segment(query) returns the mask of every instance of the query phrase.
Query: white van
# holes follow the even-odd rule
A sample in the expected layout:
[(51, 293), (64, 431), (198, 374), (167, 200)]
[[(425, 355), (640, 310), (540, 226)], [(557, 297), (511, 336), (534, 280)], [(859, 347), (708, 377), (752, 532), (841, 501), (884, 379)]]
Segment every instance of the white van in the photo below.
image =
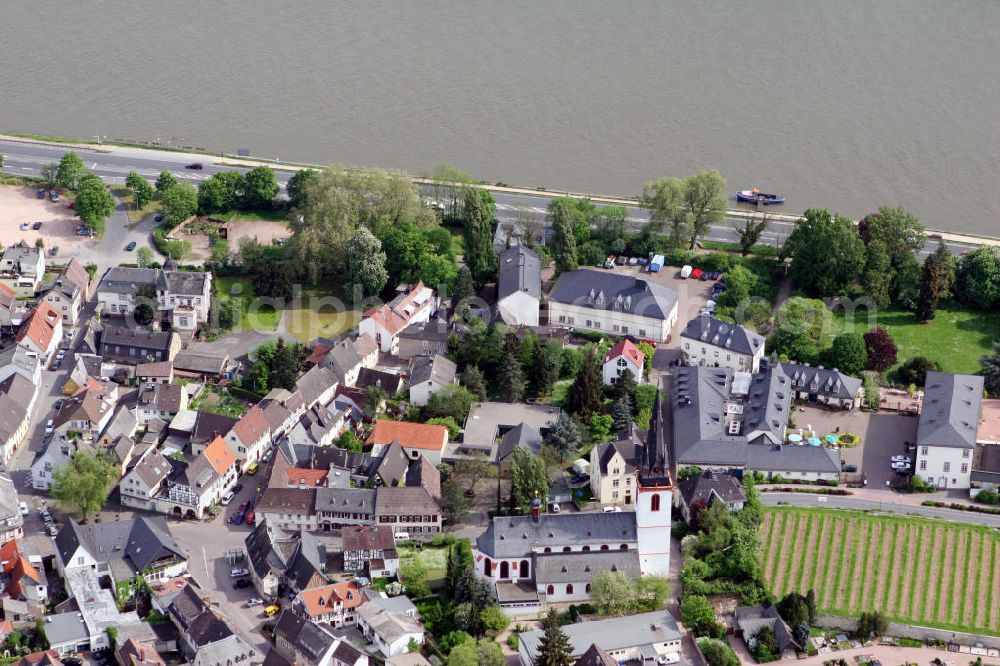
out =
[(684, 265), (681, 270), (680, 276), (683, 280), (689, 278), (693, 270), (692, 266), (688, 265)]

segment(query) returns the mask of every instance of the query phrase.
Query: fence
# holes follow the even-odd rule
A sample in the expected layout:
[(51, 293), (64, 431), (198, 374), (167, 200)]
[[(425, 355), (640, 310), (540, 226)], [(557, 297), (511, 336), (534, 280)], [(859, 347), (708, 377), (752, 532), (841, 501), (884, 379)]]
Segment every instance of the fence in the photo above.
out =
[[(986, 636), (946, 630), (895, 623), (890, 622), (885, 635), (889, 636), (907, 638), (928, 642), (937, 642), (975, 647), (980, 646), (989, 648), (1000, 649), (1000, 636)], [(829, 629), (841, 629), (845, 631), (854, 631), (857, 627), (857, 619), (834, 616), (817, 616), (816, 626)]]

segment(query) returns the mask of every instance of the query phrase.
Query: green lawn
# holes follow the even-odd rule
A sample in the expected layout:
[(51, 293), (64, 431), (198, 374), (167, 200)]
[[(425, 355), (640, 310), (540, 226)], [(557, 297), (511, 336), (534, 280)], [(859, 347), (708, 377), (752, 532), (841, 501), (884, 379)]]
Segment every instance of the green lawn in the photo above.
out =
[(247, 401), (236, 398), (223, 389), (211, 386), (207, 386), (203, 392), (189, 405), (192, 410), (213, 413), (239, 419), (249, 408)]
[(928, 324), (919, 324), (913, 313), (895, 305), (880, 311), (869, 319), (867, 310), (858, 310), (853, 315), (853, 322), (849, 322), (843, 310), (839, 308), (834, 314), (824, 344), (829, 345), (834, 336), (842, 332), (865, 332), (875, 325), (886, 328), (898, 346), (898, 359), (901, 363), (915, 356), (922, 355), (938, 362), (944, 371), (958, 373), (974, 373), (979, 370), (979, 358), (988, 353), (994, 340), (1000, 340), (1000, 312), (986, 312), (970, 309), (954, 303), (947, 303), (938, 310), (936, 318)]
[(272, 331), (276, 329), (281, 313), (270, 306), (262, 306), (251, 312), (251, 307), (256, 295), (252, 280), (242, 278), (225, 278), (221, 277), (216, 279), (216, 283), (220, 301), (224, 303), (234, 299), (240, 300), (242, 304), (241, 309), (242, 314), (239, 322), (235, 327), (240, 329), (249, 330)]
[(447, 547), (434, 547), (424, 544), (419, 551), (415, 547), (400, 545), (399, 551), (400, 561), (400, 567), (402, 571), (404, 580), (410, 576), (426, 583), (433, 593), (443, 585), (447, 566)]
[(1000, 635), (1000, 613), (994, 603), (1000, 593), (1000, 539), (995, 530), (976, 525), (892, 516), (878, 516), (852, 511), (788, 507), (765, 507), (761, 533), (764, 575), (772, 592), (777, 598), (793, 590), (803, 594), (814, 588), (820, 613), (854, 618), (862, 611), (879, 609), (892, 621), (951, 630)]
[(144, 207), (138, 210), (135, 209), (134, 200), (134, 193), (129, 189), (125, 187), (116, 187), (112, 189), (113, 194), (119, 198), (125, 207), (128, 217), (131, 222), (137, 222), (142, 220), (148, 215), (158, 212), (163, 208), (160, 201), (155, 199)]
[(260, 221), (267, 221), (286, 222), (288, 218), (288, 212), (285, 210), (259, 210), (255, 211), (239, 210), (234, 210), (223, 213), (215, 214), (209, 216), (213, 219), (221, 220), (227, 222), (235, 220)]
[(328, 283), (304, 289), (299, 307), (286, 307), (285, 312), (285, 320), (288, 331), (302, 342), (308, 342), (318, 337), (334, 338), (356, 327), (361, 318), (361, 311), (351, 307), (339, 286), (332, 283)]

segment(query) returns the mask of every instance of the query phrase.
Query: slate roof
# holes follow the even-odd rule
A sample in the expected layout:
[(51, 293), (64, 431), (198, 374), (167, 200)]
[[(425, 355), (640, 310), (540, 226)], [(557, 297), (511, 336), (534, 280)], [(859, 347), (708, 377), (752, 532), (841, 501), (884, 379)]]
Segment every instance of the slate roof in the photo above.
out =
[(392, 529), (387, 526), (366, 525), (362, 526), (346, 526), (342, 528), (343, 552), (358, 550), (394, 550), (395, 544)]
[(209, 278), (209, 274), (204, 272), (178, 271), (164, 271), (163, 276), (165, 279), (168, 293), (173, 294), (193, 296), (203, 295), (206, 282)]
[(541, 299), (541, 261), (539, 256), (536, 252), (524, 245), (518, 244), (504, 250), (499, 256), (498, 279), (497, 286), (498, 300), (502, 300), (514, 293), (523, 292), (536, 299)]
[(317, 663), (324, 653), (333, 645), (337, 638), (331, 630), (314, 622), (300, 618), (291, 611), (286, 609), (280, 615), (274, 630), (275, 636), (283, 639), (292, 645), (301, 653), (309, 658), (311, 663)]
[(664, 320), (669, 318), (677, 305), (678, 295), (675, 290), (641, 278), (604, 271), (583, 269), (561, 273), (547, 299), (559, 303), (589, 307), (599, 310), (616, 311), (654, 319)]
[(730, 475), (708, 470), (678, 483), (678, 489), (685, 503), (690, 507), (697, 503), (707, 505), (713, 494), (728, 504), (746, 501), (745, 493), (740, 482)]
[(375, 489), (354, 488), (319, 488), (315, 491), (315, 510), (329, 512), (347, 512), (374, 515), (376, 495)]
[(194, 353), (182, 350), (176, 356), (173, 361), (173, 365), (176, 370), (180, 370), (202, 374), (222, 374), (224, 371), (229, 359), (228, 355), (216, 356)]
[(322, 394), (328, 390), (338, 382), (336, 374), (331, 368), (317, 365), (310, 369), (299, 378), (296, 383), (296, 387), (307, 406), (311, 406), (318, 402)]
[(236, 424), (238, 419), (223, 415), (216, 414), (208, 412), (197, 412), (197, 415), (191, 437), (191, 441), (192, 445), (200, 445), (211, 441), (217, 436), (224, 435)]
[(160, 269), (117, 267), (112, 267), (106, 271), (100, 283), (99, 290), (101, 292), (135, 295), (138, 289), (143, 286), (156, 287), (159, 279)]
[(543, 439), (538, 429), (527, 423), (521, 423), (506, 432), (502, 437), (498, 451), (498, 460), (502, 461), (514, 453), (517, 448), (523, 448), (534, 453), (538, 451), (543, 441)]
[(984, 384), (984, 377), (978, 376), (953, 374), (938, 372), (928, 372), (925, 387), (917, 434), (917, 445), (925, 446), (975, 449)]
[(376, 471), (385, 486), (396, 486), (404, 479), (409, 466), (409, 458), (401, 446), (398, 441), (393, 441), (384, 451), (382, 456), (377, 464)]
[(606, 551), (590, 552), (559, 553), (535, 555), (535, 579), (538, 584), (589, 582), (597, 574), (609, 571), (626, 573), (632, 580), (640, 577), (639, 555), (636, 549), (618, 550), (614, 544), (610, 544), (614, 549)]
[(138, 404), (143, 408), (158, 411), (165, 411), (171, 413), (175, 413), (180, 410), (184, 387), (174, 384), (166, 384), (154, 382), (144, 384), (138, 388), (137, 393)]
[(142, 378), (169, 378), (172, 374), (173, 364), (169, 361), (154, 362), (137, 364), (136, 369), (136, 376)]
[(852, 400), (856, 397), (862, 386), (862, 380), (845, 374), (836, 369), (830, 369), (794, 363), (782, 363), (781, 368), (789, 378), (795, 390), (843, 400)]
[(350, 339), (344, 338), (335, 344), (328, 352), (323, 362), (324, 365), (331, 367), (338, 381), (343, 384), (348, 374), (362, 364), (363, 358)]
[(316, 497), (317, 489), (267, 488), (258, 501), (256, 507), (259, 512), (310, 514), (311, 515), (316, 504)]
[[(404, 339), (425, 340), (429, 342), (437, 342), (442, 343), (448, 340), (450, 333), (450, 328), (446, 320), (439, 319), (431, 319), (431, 320), (410, 326), (399, 332), (399, 338)], [(367, 335), (361, 337), (367, 337), (371, 339), (371, 336)]]
[(542, 514), (537, 522), (530, 516), (495, 517), (476, 541), (477, 550), (493, 558), (522, 557), (531, 553), (533, 548), (556, 547), (561, 548), (567, 545), (589, 545), (597, 551), (604, 543), (615, 549), (623, 543), (631, 543), (637, 540), (635, 512), (589, 513)]
[[(630, 648), (666, 643), (681, 640), (681, 635), (676, 622), (669, 612), (663, 610), (597, 621), (580, 622), (563, 626), (563, 631), (569, 640), (572, 657), (580, 657), (595, 643), (610, 652)], [(532, 664), (537, 654), (538, 646), (543, 634), (541, 629), (520, 634), (520, 638)]]
[(35, 395), (37, 389), (32, 382), (19, 373), (14, 373), (0, 383), (0, 441), (7, 442), (18, 430), (23, 423), (27, 414), (29, 404)]
[(71, 257), (53, 283), (53, 289), (71, 297), (78, 292), (81, 296), (86, 293), (90, 282), (90, 278), (84, 266), (78, 261), (76, 257)]
[(410, 373), (409, 382), (410, 386), (430, 381), (442, 386), (454, 383), (457, 373), (457, 365), (446, 357), (436, 354), (432, 356), (419, 356), (414, 359)]
[(116, 345), (130, 347), (138, 347), (166, 352), (170, 347), (176, 333), (168, 331), (163, 332), (157, 331), (145, 331), (118, 326), (106, 326), (102, 334), (101, 341), (102, 347), (109, 345)]
[(744, 606), (736, 608), (734, 614), (737, 625), (747, 639), (755, 635), (760, 629), (767, 626), (773, 629), (780, 651), (791, 650), (800, 651), (804, 648), (795, 641), (788, 626), (781, 618), (775, 605), (771, 604), (767, 606)]
[(179, 560), (186, 560), (186, 555), (170, 533), (164, 517), (139, 517), (128, 520), (81, 525), (73, 520), (66, 521), (55, 538), (56, 549), (65, 564), (81, 546), (99, 562), (108, 562), (113, 570), (119, 569), (120, 563), (133, 574), (146, 568), (152, 563), (165, 556), (172, 556)]
[(403, 385), (404, 379), (402, 375), (394, 373), (377, 370), (372, 368), (362, 367), (359, 371), (355, 386), (360, 389), (364, 389), (374, 386), (382, 389), (391, 397), (397, 393)]
[(291, 535), (284, 531), (270, 526), (265, 519), (261, 519), (244, 540), (249, 563), (257, 577), (262, 579), (272, 572), (280, 576), (286, 569), (296, 549), (296, 544)]
[(376, 490), (375, 503), (375, 515), (380, 516), (411, 515), (440, 515), (440, 508), (435, 500), (426, 488), (394, 487), (383, 487)]
[(638, 461), (639, 451), (635, 441), (629, 436), (624, 439), (619, 439), (613, 442), (605, 442), (597, 445), (598, 451), (598, 461), (601, 474), (608, 474), (608, 466), (616, 453), (620, 454), (625, 462), (625, 472), (627, 473), (635, 471)]
[(765, 345), (764, 337), (744, 327), (710, 317), (699, 316), (690, 320), (681, 333), (681, 337), (713, 346), (725, 348), (735, 353), (753, 356)]
[(618, 661), (610, 656), (610, 655), (596, 644), (592, 644), (588, 649), (576, 662), (573, 666), (618, 666)]

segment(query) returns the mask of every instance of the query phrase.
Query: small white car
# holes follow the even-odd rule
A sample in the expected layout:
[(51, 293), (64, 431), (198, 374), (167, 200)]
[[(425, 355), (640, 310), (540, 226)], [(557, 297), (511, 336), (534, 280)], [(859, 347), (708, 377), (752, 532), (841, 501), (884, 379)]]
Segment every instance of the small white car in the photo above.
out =
[(226, 507), (234, 498), (234, 492), (229, 492), (221, 499), (221, 504)]
[(909, 470), (911, 466), (909, 462), (903, 461), (898, 462), (894, 462), (891, 464), (891, 468), (898, 471), (905, 471)]
[(905, 455), (895, 455), (891, 457), (891, 462), (895, 463), (900, 462), (910, 462), (910, 458)]
[(246, 568), (238, 567), (231, 569), (231, 574), (230, 574), (232, 578), (236, 578), (249, 575), (249, 570)]
[(561, 509), (560, 505), (557, 502), (552, 504), (551, 509), (552, 513), (560, 513)]
[(56, 526), (49, 522), (46, 526), (47, 531), (50, 536), (54, 537), (58, 535), (58, 530)]
[(605, 513), (621, 512), (621, 507), (617, 506), (605, 506), (607, 507), (603, 507), (602, 511)]
[(258, 606), (264, 603), (262, 599), (254, 597), (251, 597), (247, 602), (247, 606), (250, 607)]
[(19, 506), (20, 512), (22, 516), (28, 516), (30, 512), (26, 502), (21, 501), (23, 502), (19, 502)]
[(666, 665), (679, 663), (679, 654), (675, 652), (659, 656), (656, 663), (659, 665)]
[(54, 431), (54, 421), (53, 419), (49, 419), (46, 424), (45, 429), (45, 433), (48, 434), (52, 434)]

